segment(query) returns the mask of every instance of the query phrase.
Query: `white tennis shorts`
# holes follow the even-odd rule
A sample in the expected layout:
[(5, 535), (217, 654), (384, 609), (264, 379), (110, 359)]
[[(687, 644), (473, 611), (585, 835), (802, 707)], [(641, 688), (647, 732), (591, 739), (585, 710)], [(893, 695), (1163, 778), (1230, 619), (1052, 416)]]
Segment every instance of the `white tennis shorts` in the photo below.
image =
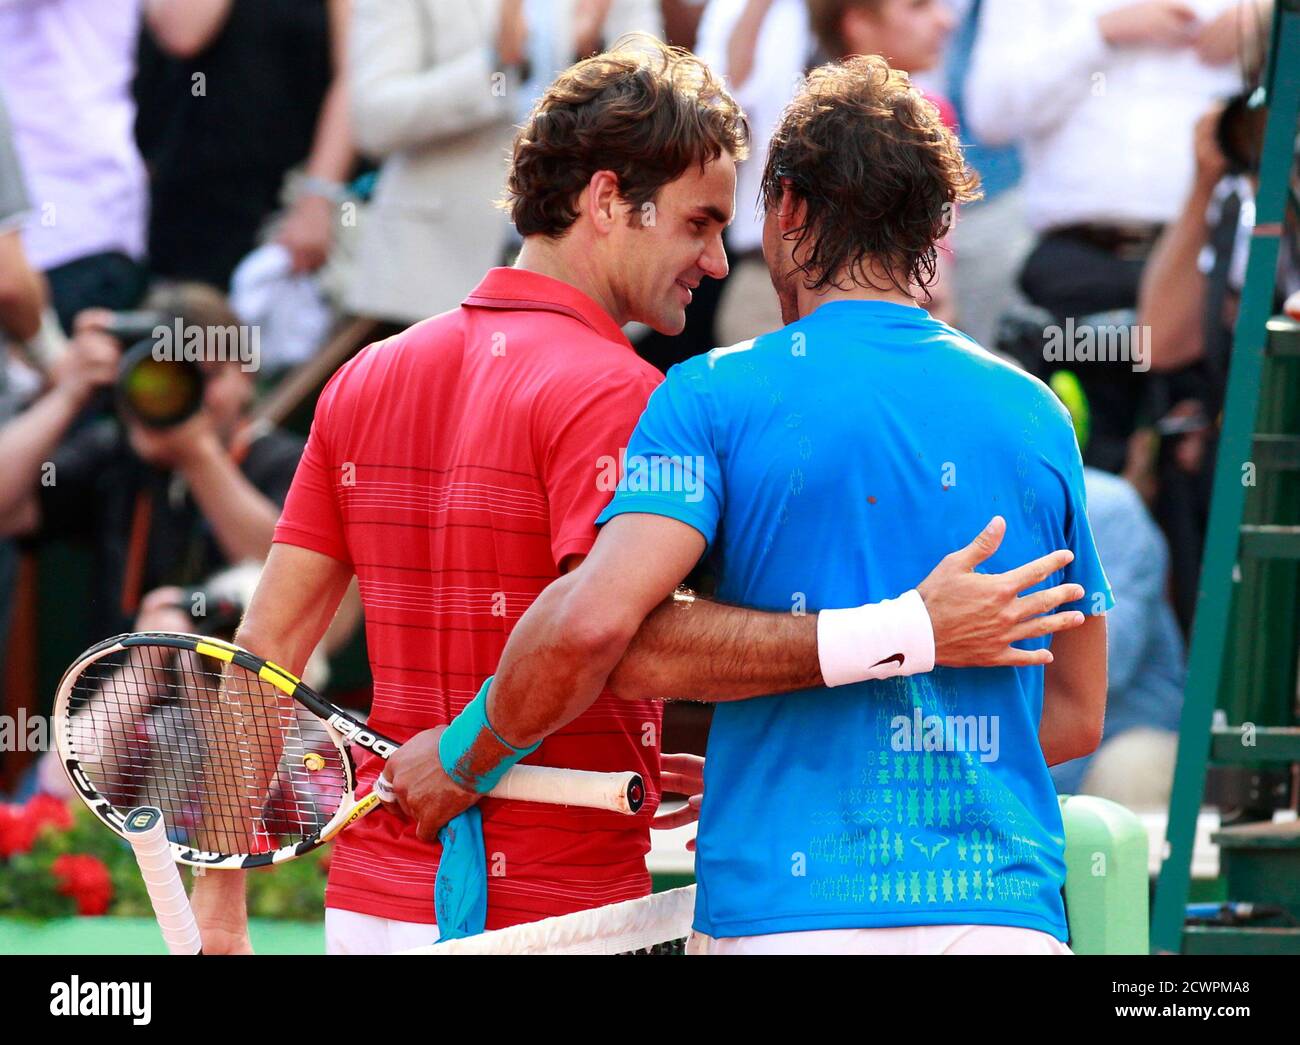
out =
[[(816, 954), (947, 955), (1004, 954), (1069, 955), (1073, 951), (1046, 932), (1024, 928), (977, 925), (948, 925), (811, 931), (715, 939), (693, 932), (688, 950), (690, 954), (727, 955)], [(437, 925), (393, 920), (329, 907), (325, 913), (326, 953), (346, 955), (390, 954), (436, 943), (440, 937)]]
[(706, 939), (700, 953), (715, 955), (828, 954), (919, 955), (1034, 954), (1039, 955), (1068, 955), (1074, 952), (1047, 932), (1024, 928), (982, 925), (941, 925), (793, 932), (718, 939)]
[(325, 914), (326, 953), (331, 955), (392, 954), (400, 951), (431, 945), (439, 940), (439, 931), (436, 924), (415, 923), (382, 918), (341, 909), (327, 908)]

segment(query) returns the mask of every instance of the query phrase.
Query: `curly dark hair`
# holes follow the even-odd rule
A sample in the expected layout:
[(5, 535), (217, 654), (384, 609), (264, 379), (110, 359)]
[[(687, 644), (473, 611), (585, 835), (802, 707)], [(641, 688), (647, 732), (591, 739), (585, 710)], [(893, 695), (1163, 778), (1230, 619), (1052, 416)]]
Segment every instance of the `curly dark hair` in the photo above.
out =
[(660, 188), (681, 176), (693, 162), (702, 168), (725, 150), (738, 161), (745, 157), (749, 129), (743, 113), (705, 63), (683, 49), (668, 46), (646, 34), (630, 34), (617, 41), (611, 50), (584, 60), (563, 71), (540, 98), (516, 135), (503, 205), (508, 209), (520, 235), (562, 236), (577, 218), (577, 197), (598, 170), (612, 170), (618, 177), (620, 196), (636, 209), (654, 199)]
[(880, 56), (860, 56), (813, 69), (782, 117), (770, 145), (762, 182), (762, 204), (770, 209), (779, 205), (784, 180), (789, 179), (793, 193), (806, 203), (806, 221), (784, 235), (794, 242), (795, 265), (810, 290), (856, 284), (880, 289), (867, 274), (874, 264), (888, 274), (891, 286), (909, 293), (896, 273), (906, 273), (906, 283), (928, 289), (935, 279), (936, 245), (951, 226), (955, 205), (980, 198), (978, 175), (966, 166), (957, 137), (943, 124), (938, 109), (912, 86), (906, 74), (892, 69)]

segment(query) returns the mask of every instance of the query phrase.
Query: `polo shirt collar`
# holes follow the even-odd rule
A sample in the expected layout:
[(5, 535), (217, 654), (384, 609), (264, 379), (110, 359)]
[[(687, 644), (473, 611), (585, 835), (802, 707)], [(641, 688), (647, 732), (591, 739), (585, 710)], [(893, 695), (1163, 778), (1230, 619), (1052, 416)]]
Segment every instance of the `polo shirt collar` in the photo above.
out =
[(490, 270), (476, 288), (464, 299), (463, 306), (508, 310), (526, 310), (545, 311), (569, 316), (582, 322), (603, 338), (631, 347), (620, 326), (592, 299), (572, 285), (536, 272), (508, 267), (497, 267)]

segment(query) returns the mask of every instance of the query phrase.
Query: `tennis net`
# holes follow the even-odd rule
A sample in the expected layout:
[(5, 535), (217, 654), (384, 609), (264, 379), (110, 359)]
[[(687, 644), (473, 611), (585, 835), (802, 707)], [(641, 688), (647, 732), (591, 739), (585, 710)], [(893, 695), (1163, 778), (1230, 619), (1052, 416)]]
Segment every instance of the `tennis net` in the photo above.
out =
[(554, 954), (559, 955), (620, 954), (677, 954), (696, 953), (691, 944), (695, 886), (691, 885), (624, 902), (566, 915), (549, 918), (403, 952), (407, 954)]

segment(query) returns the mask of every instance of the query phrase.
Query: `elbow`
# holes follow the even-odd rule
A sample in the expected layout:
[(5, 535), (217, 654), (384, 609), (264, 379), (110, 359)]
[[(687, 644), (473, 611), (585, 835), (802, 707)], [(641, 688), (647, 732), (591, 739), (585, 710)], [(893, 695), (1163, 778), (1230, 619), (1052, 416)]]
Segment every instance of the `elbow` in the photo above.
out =
[(41, 306), (39, 286), (34, 280), (29, 282), (9, 277), (0, 271), (0, 316), (8, 316), (8, 333), (16, 340), (24, 342), (36, 336), (41, 327)]
[(348, 115), (354, 145), (358, 151), (373, 160), (382, 160), (402, 147), (402, 143), (392, 129), (390, 116), (391, 108), (385, 104), (383, 99), (370, 91), (357, 88), (354, 84), (349, 96)]
[(1165, 302), (1158, 289), (1146, 282), (1140, 292), (1135, 325), (1145, 351), (1145, 365), (1148, 370), (1163, 373), (1179, 370), (1201, 358), (1204, 351), (1201, 326), (1197, 317), (1187, 315), (1181, 304)]
[(612, 671), (625, 652), (635, 632), (634, 628), (628, 628), (616, 614), (600, 615), (585, 614), (572, 616), (566, 612), (558, 621), (561, 631), (563, 648), (574, 658), (591, 665), (604, 665)]
[(1007, 147), (1015, 144), (1016, 137), (1011, 127), (980, 117), (976, 117), (973, 113), (968, 115), (968, 121), (975, 136), (980, 143), (986, 146), (996, 148)]
[(1099, 747), (1103, 738), (1104, 722), (1104, 694), (1103, 699), (1099, 702), (1097, 711), (1081, 718), (1073, 726), (1065, 745), (1068, 749), (1063, 761), (1086, 757), (1093, 754)]
[(1148, 347), (1148, 366), (1150, 370), (1159, 373), (1166, 373), (1181, 370), (1201, 359), (1204, 354), (1204, 346), (1198, 332), (1181, 339), (1169, 339), (1152, 337)]
[(1006, 118), (1011, 100), (992, 96), (983, 86), (972, 87), (969, 83), (965, 92), (965, 121), (974, 136), (981, 144), (993, 147), (999, 147), (1012, 144), (1014, 135), (1013, 128)]
[(184, 35), (174, 34), (167, 39), (159, 41), (163, 50), (173, 57), (182, 61), (194, 60), (206, 48), (206, 41), (196, 35)]
[(1080, 728), (1078, 737), (1079, 751), (1074, 757), (1084, 757), (1095, 753), (1099, 747), (1103, 738), (1103, 716), (1097, 716), (1094, 721), (1086, 723)]
[(183, 19), (170, 19), (162, 17), (149, 18), (149, 28), (155, 42), (169, 56), (184, 61), (192, 60), (202, 53), (208, 46), (212, 39), (212, 33), (205, 28), (187, 25)]
[(555, 609), (552, 625), (558, 636), (557, 644), (565, 659), (577, 664), (612, 672), (623, 657), (640, 623), (632, 620), (619, 607), (603, 604), (586, 593), (581, 584), (570, 587), (564, 592)]

